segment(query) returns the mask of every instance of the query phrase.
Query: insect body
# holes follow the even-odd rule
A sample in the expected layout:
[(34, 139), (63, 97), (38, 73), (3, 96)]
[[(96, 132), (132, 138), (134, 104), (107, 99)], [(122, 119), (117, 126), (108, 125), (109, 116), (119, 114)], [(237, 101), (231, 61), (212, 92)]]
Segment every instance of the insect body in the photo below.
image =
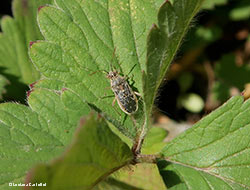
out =
[(120, 76), (118, 72), (116, 71), (110, 71), (107, 76), (110, 80), (112, 91), (114, 92), (115, 96), (115, 100), (117, 100), (118, 104), (123, 112), (124, 112), (129, 115), (134, 113), (137, 111), (138, 107), (138, 102), (137, 98), (135, 94), (124, 77)]

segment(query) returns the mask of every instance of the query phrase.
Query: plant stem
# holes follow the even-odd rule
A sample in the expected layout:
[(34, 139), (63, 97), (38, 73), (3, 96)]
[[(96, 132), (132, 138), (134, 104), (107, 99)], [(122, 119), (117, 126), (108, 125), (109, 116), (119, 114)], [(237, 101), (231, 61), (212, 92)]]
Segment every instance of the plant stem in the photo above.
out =
[(155, 164), (160, 157), (159, 155), (137, 155), (136, 163), (154, 163)]
[(140, 156), (142, 145), (144, 140), (145, 134), (145, 122), (142, 128), (142, 130), (137, 132), (137, 135), (133, 144), (132, 151), (132, 152), (134, 156), (135, 161), (137, 157), (139, 154)]

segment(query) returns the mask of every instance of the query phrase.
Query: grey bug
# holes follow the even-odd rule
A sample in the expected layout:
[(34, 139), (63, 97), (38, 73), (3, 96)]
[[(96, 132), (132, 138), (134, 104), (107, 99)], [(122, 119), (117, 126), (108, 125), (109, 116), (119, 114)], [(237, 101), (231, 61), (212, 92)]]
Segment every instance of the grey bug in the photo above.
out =
[[(122, 111), (129, 115), (134, 114), (138, 109), (138, 100), (136, 96), (136, 95), (141, 96), (139, 93), (133, 91), (130, 86), (126, 80), (126, 77), (121, 76), (118, 71), (114, 70), (112, 66), (112, 61), (111, 61), (109, 65), (109, 72), (105, 70), (98, 70), (104, 72), (107, 74), (106, 77), (111, 80), (110, 81), (111, 88), (115, 96), (114, 100), (113, 101), (112, 106), (114, 106), (116, 100), (118, 104)], [(112, 60), (114, 59), (116, 48), (114, 48), (114, 50)], [(134, 65), (130, 71), (130, 74), (136, 65)], [(91, 74), (91, 75), (97, 72), (99, 71), (97, 71)]]
[(118, 104), (122, 111), (129, 115), (134, 114), (138, 109), (138, 101), (136, 95), (137, 93), (134, 92), (129, 85), (125, 78), (126, 77), (122, 77), (117, 71), (109, 71), (106, 77), (110, 79), (111, 88), (115, 95), (115, 99), (114, 98), (113, 104), (114, 106), (115, 101), (116, 100)]

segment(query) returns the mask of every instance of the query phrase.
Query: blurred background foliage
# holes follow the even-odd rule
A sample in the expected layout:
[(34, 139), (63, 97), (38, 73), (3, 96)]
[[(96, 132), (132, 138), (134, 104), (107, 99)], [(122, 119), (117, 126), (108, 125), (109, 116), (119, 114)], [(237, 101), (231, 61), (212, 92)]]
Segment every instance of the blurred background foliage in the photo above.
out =
[[(250, 0), (205, 0), (202, 11), (196, 17), (191, 26), (173, 63), (166, 76), (166, 80), (161, 86), (156, 102), (155, 117), (157, 122), (165, 121), (165, 117), (178, 121), (187, 121), (192, 124), (219, 106), (233, 95), (240, 94), (245, 90), (249, 89), (250, 77)], [(19, 56), (27, 52), (30, 41), (42, 39), (41, 35), (36, 24), (36, 11), (39, 6), (51, 2), (49, 0), (10, 0), (1, 1), (0, 11), (1, 23), (0, 46), (0, 98), (1, 102), (14, 101), (25, 104), (26, 94), (29, 85), (39, 79), (39, 74), (35, 69), (27, 58), (28, 54)], [(8, 30), (9, 26), (4, 29), (6, 20), (11, 21), (10, 26), (16, 26), (18, 31)], [(30, 65), (29, 70), (22, 71), (20, 64)], [(8, 36), (7, 47), (5, 38)]]
[(1, 22), (0, 45), (0, 85), (1, 101), (12, 101), (19, 102), (25, 104), (26, 102), (26, 92), (29, 90), (28, 85), (36, 81), (40, 78), (40, 74), (33, 65), (30, 60), (28, 54), (29, 42), (34, 41), (43, 39), (43, 38), (38, 27), (36, 19), (37, 11), (38, 7), (51, 2), (51, 0), (14, 0), (12, 1), (9, 0), (5, 1), (1, 1), (0, 8)]
[(233, 95), (242, 94), (247, 97), (247, 92), (249, 92), (250, 76), (250, 0), (206, 0), (203, 5), (203, 9), (196, 17), (188, 33), (183, 41), (182, 46), (175, 58), (166, 76), (166, 80), (159, 91), (159, 95), (156, 101), (157, 108), (156, 114), (158, 121), (165, 121), (162, 114), (166, 115), (173, 120), (182, 121), (187, 121), (191, 124), (199, 120), (204, 116), (222, 104)]

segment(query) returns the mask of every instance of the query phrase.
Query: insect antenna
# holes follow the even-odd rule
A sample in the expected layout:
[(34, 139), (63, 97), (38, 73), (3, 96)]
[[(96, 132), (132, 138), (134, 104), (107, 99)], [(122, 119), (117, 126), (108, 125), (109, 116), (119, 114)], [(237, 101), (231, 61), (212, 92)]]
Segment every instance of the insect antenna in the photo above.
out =
[[(111, 60), (109, 63), (109, 71), (114, 71), (113, 64), (112, 65), (115, 56), (116, 48), (114, 48), (114, 49)], [(98, 72), (104, 72), (105, 74), (109, 74), (109, 72), (105, 70), (98, 70), (96, 71), (95, 71), (89, 74), (91, 76), (97, 73)]]
[(111, 61), (110, 60), (109, 67), (109, 71), (114, 71), (113, 66), (112, 64), (115, 56), (116, 48), (114, 48)]
[[(114, 69), (113, 63), (114, 57), (115, 59), (116, 48), (114, 48), (114, 49), (111, 61), (109, 65), (109, 66), (110, 71), (115, 71), (116, 69), (115, 67)], [(120, 61), (116, 61), (116, 62), (119, 66), (119, 73), (122, 73), (122, 68), (120, 63), (118, 62)]]
[(104, 70), (98, 70), (96, 71), (95, 71), (89, 74), (91, 76), (97, 73), (98, 72), (103, 72), (107, 74), (110, 73), (108, 71)]

